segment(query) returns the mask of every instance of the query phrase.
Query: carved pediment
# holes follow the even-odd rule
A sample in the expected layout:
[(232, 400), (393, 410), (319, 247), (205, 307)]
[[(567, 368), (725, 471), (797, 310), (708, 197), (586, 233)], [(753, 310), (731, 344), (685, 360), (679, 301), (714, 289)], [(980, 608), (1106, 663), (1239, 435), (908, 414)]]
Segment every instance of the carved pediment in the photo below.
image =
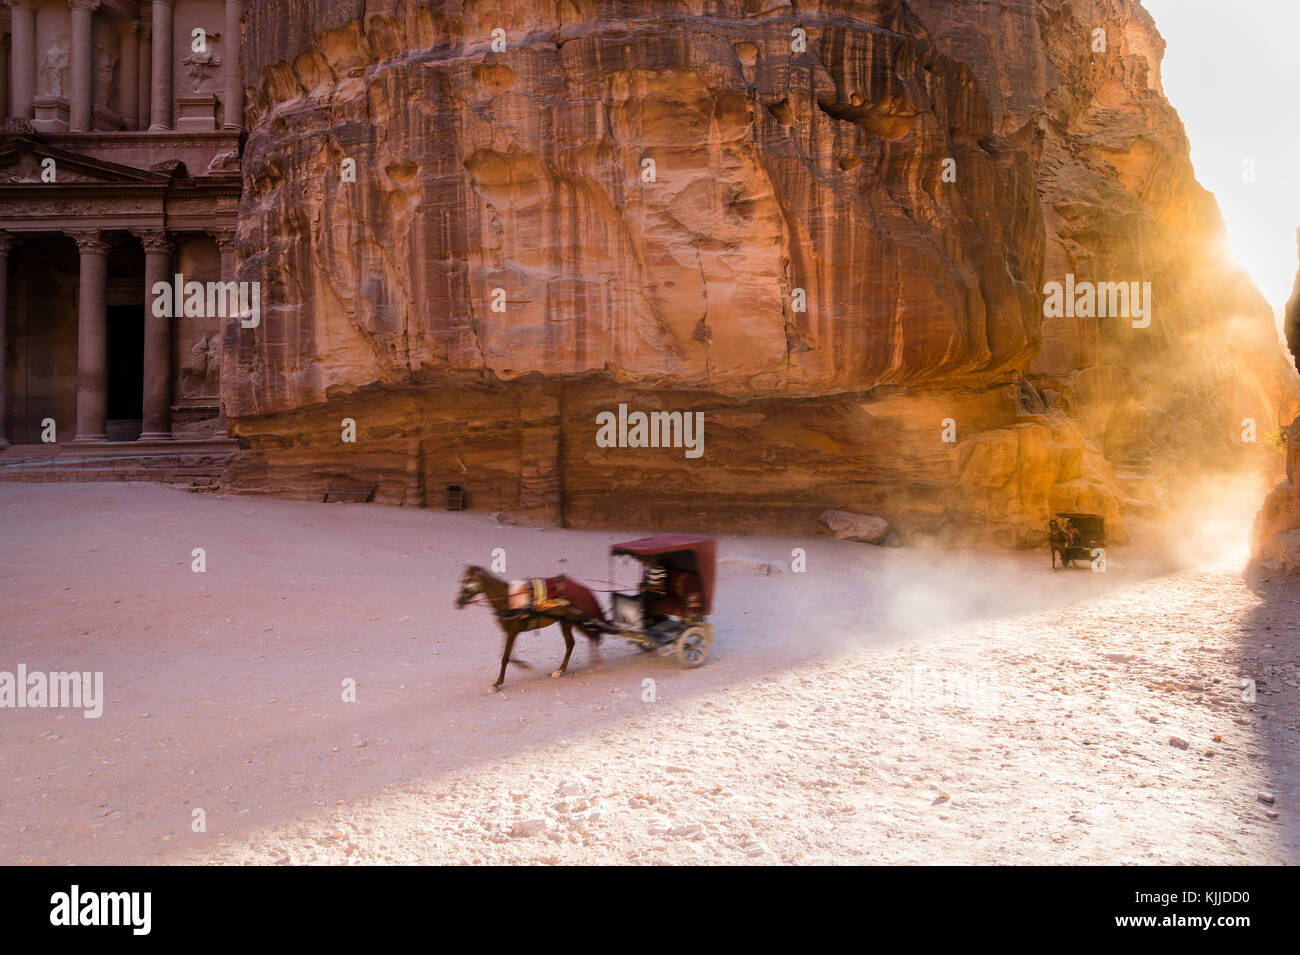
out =
[(49, 177), (45, 172), (53, 161), (54, 184), (81, 184), (90, 183), (108, 185), (143, 184), (166, 185), (175, 170), (161, 171), (145, 170), (93, 158), (55, 148), (30, 136), (0, 137), (0, 184), (49, 184)]

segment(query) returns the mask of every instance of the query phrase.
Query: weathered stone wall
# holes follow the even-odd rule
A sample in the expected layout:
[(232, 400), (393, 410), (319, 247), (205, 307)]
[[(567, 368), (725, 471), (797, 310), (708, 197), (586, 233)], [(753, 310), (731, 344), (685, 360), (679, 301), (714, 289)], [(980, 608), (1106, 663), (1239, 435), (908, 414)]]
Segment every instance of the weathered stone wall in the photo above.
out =
[[(244, 41), (250, 135), (244, 157), (240, 279), (264, 282), (261, 326), (228, 331), (222, 377), (226, 405), (244, 447), (228, 482), (244, 489), (316, 494), (326, 472), (362, 472), (393, 488), (384, 499), (412, 500), (404, 474), (416, 469), (432, 502), (447, 482), (469, 487), (472, 506), (515, 507), (580, 523), (811, 525), (825, 507), (872, 510), (917, 533), (1024, 543), (1042, 538), (1049, 508), (1102, 511), (1121, 539), (1124, 509), (1192, 456), (1255, 473), (1278, 463), (1232, 439), (1245, 412), (1267, 419), (1294, 391), (1257, 291), (1208, 258), (1221, 229), (1212, 200), (1194, 181), (1180, 124), (1158, 89), (1159, 36), (1133, 1), (1041, 0), (1001, 4), (871, 0), (794, 4), (775, 2), (317, 3), (250, 2)], [(1153, 325), (1042, 319), (1041, 284), (1069, 270), (1083, 278), (1152, 281), (1157, 309)], [(675, 450), (597, 448), (595, 414), (618, 406), (705, 410), (707, 453), (695, 461)], [(340, 444), (339, 421), (353, 408), (364, 440)], [(1108, 29), (1111, 54), (1089, 52), (1092, 27)], [(945, 418), (953, 420), (958, 443), (941, 441)], [(796, 27), (807, 32), (807, 50), (791, 49)], [(355, 160), (356, 182), (343, 181), (344, 160)]]
[[(971, 63), (1000, 118), (999, 131), (1034, 154), (1046, 232), (1043, 281), (1063, 280), (1067, 272), (1090, 281), (1151, 281), (1155, 313), (1148, 329), (1112, 319), (1044, 318), (1041, 347), (1029, 367), (1029, 379), (1077, 417), (1084, 434), (1115, 465), (1127, 494), (1142, 497), (1142, 487), (1157, 486), (1173, 501), (1202, 481), (1210, 470), (1277, 473), (1282, 461), (1263, 434), (1285, 424), (1296, 411), (1296, 375), (1279, 348), (1270, 308), (1248, 276), (1227, 259), (1225, 226), (1213, 197), (1195, 181), (1183, 125), (1161, 89), (1159, 67), (1165, 45), (1146, 10), (1130, 0), (1062, 0), (1000, 4), (912, 0), (942, 49)], [(1241, 441), (1243, 417), (1255, 420), (1259, 437), (1254, 445)], [(1094, 52), (1094, 30), (1104, 30), (1105, 53)]]

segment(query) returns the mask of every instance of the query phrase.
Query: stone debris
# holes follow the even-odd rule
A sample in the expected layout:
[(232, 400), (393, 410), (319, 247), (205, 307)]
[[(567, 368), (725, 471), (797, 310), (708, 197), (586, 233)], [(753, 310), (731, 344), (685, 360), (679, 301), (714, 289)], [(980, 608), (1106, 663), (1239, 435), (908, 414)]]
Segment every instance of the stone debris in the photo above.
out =
[(821, 514), (819, 520), (837, 539), (856, 541), (875, 544), (880, 542), (889, 532), (890, 528), (888, 521), (879, 517), (829, 509)]

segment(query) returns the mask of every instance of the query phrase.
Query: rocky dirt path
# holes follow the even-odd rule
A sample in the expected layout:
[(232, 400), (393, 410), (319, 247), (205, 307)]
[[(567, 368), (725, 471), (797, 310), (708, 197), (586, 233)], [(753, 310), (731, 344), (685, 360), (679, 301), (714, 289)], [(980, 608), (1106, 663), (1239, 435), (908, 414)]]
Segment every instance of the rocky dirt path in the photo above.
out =
[[(511, 577), (562, 570), (582, 580), (607, 577), (606, 547), (624, 534), (505, 527), (479, 515), (196, 495), (151, 486), (0, 486), (0, 670), (103, 670), (107, 701), (101, 719), (50, 709), (0, 709), (0, 863), (179, 862), (257, 863), (512, 862), (1288, 863), (1300, 859), (1295, 811), (1300, 707), (1300, 581), (1242, 576), (1239, 553), (1180, 569), (1126, 549), (1111, 553), (1107, 573), (1051, 573), (1043, 556), (889, 550), (816, 539), (722, 538), (722, 554), (789, 561), (792, 547), (807, 549), (808, 572), (766, 578), (745, 562), (722, 569), (714, 659), (697, 671), (607, 641), (596, 666), (580, 642), (569, 677), (548, 679), (562, 652), (558, 631), (529, 636), (501, 694), (487, 694), (501, 645), (483, 609), (451, 610), (459, 569), (505, 547)], [(193, 547), (206, 549), (207, 573), (191, 571)], [(343, 681), (357, 681), (357, 702), (342, 701)], [(203, 810), (207, 832), (192, 832), (194, 809)]]

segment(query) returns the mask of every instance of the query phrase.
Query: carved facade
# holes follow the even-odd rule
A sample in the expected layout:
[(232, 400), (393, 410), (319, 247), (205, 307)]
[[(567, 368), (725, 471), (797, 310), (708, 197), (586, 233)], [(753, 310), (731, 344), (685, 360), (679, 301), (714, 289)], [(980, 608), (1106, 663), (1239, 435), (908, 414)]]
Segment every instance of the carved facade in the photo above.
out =
[(225, 437), (226, 425), (220, 397), (221, 317), (214, 315), (171, 318), (154, 316), (152, 288), (159, 281), (229, 281), (235, 274), (234, 238), (241, 187), (239, 165), (243, 142), (243, 87), (238, 51), (243, 4), (235, 0), (14, 0), (0, 7), (0, 106), (6, 119), (0, 130), (0, 276), (0, 443), (72, 442), (155, 441)]

